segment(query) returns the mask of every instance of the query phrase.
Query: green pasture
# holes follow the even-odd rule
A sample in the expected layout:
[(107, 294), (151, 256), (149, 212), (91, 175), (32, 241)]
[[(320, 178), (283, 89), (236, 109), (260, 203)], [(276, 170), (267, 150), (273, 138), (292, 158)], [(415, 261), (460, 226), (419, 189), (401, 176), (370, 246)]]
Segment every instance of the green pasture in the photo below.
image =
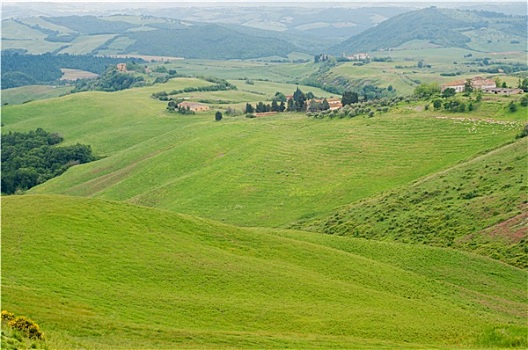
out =
[(127, 47), (131, 45), (135, 42), (134, 40), (127, 37), (117, 37), (117, 38), (107, 45), (107, 49), (101, 50), (97, 50), (98, 55), (114, 55), (121, 54)]
[(78, 55), (90, 53), (103, 44), (114, 37), (115, 37), (115, 34), (103, 34), (101, 35), (83, 35), (79, 36), (72, 41), (68, 46), (68, 47), (60, 51), (61, 54), (74, 54)]
[(52, 98), (67, 94), (71, 91), (72, 87), (70, 86), (60, 86), (38, 85), (31, 85), (15, 88), (2, 90), (2, 94), (1, 98), (2, 104), (7, 104), (12, 105), (26, 103), (30, 101)]
[(178, 214), (121, 203), (75, 197), (26, 195), (5, 197), (2, 204), (2, 308), (33, 319), (43, 330), (49, 347), (54, 349), (207, 348), (399, 349), (406, 348), (454, 349), (526, 347), (526, 272), (488, 259), (445, 249), (375, 242), (291, 231), (264, 229), (243, 229)]
[(277, 82), (290, 82), (298, 80), (311, 74), (317, 71), (318, 67), (310, 63), (280, 63), (264, 62), (252, 60), (239, 60), (221, 61), (189, 59), (174, 61), (164, 66), (168, 69), (175, 69), (181, 74), (197, 76), (213, 76), (226, 79), (239, 80), (251, 79), (256, 80), (263, 80)]
[(45, 53), (57, 50), (64, 46), (64, 43), (52, 42), (41, 40), (20, 40), (2, 39), (2, 50), (15, 49), (19, 49), (26, 50), (28, 53), (36, 55)]
[(22, 24), (17, 22), (13, 20), (3, 20), (2, 23), (2, 42), (6, 39), (14, 40), (31, 41), (41, 40), (45, 38), (46, 34)]
[[(526, 52), (527, 43), (526, 34), (524, 37), (508, 34), (493, 28), (483, 28), (471, 31), (464, 32), (465, 35), (471, 38), (471, 42), (467, 44), (473, 50), (485, 52), (509, 52), (517, 50)], [(520, 43), (515, 44), (510, 41), (516, 40)]]
[[(151, 93), (210, 83), (194, 79), (175, 79), (166, 84), (112, 93), (90, 92), (3, 108), (4, 131), (41, 128), (64, 135), (67, 144), (78, 142), (91, 145), (95, 154), (105, 157), (99, 161), (71, 168), (65, 174), (29, 191), (35, 193), (59, 193), (119, 200), (201, 216), (247, 226), (281, 226), (300, 219), (321, 216), (341, 206), (382, 192), (444, 169), (511, 141), (523, 126), (522, 122), (506, 123), (484, 122), (474, 133), (471, 120), (461, 122), (456, 118), (467, 118), (467, 114), (445, 116), (442, 112), (421, 113), (417, 105), (403, 105), (389, 113), (378, 114), (373, 118), (357, 117), (352, 119), (312, 120), (301, 114), (287, 113), (255, 119), (225, 116), (221, 122), (214, 122), (215, 109), (189, 117), (165, 112), (166, 103), (150, 97)], [(203, 93), (192, 96), (221, 100), (249, 98), (260, 100), (265, 97), (240, 90), (225, 92)], [(504, 110), (491, 115), (475, 113), (483, 118), (512, 119)], [(269, 92), (280, 86), (274, 85)]]
[(57, 31), (62, 34), (71, 34), (76, 32), (67, 27), (59, 25), (46, 21), (45, 18), (41, 17), (28, 17), (30, 18), (26, 18), (20, 19), (24, 22), (23, 23), (27, 24), (31, 26), (39, 26), (42, 28), (48, 29), (50, 30)]
[[(411, 184), (342, 208), (323, 220), (301, 223), (295, 227), (315, 230), (321, 232), (380, 240), (390, 240), (411, 243), (454, 247), (458, 249), (473, 251), (524, 268), (528, 267), (528, 261), (524, 250), (526, 235), (526, 188), (527, 154), (528, 140), (524, 138), (516, 142), (458, 165), (446, 171), (437, 173)], [(470, 129), (477, 133), (482, 124), (482, 120), (473, 120)]]

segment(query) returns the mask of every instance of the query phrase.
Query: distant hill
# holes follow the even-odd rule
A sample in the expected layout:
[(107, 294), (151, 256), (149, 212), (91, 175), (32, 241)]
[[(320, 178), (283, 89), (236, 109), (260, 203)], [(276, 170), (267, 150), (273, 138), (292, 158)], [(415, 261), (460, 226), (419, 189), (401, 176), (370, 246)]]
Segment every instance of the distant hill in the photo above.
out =
[(497, 348), (508, 345), (526, 347), (526, 272), (492, 260), (447, 249), (378, 242), (286, 230), (239, 228), (190, 216), (123, 203), (77, 197), (24, 195), (4, 197), (2, 203), (2, 309), (30, 316), (44, 331), (49, 349), (130, 349), (138, 347), (168, 349), (281, 349), (285, 348), (308, 349)]
[(123, 34), (135, 42), (125, 49), (123, 53), (134, 53), (156, 55), (175, 56), (189, 58), (232, 59), (244, 59), (271, 56), (278, 56), (285, 57), (290, 53), (296, 51), (304, 51), (304, 49), (291, 44), (284, 40), (274, 38), (244, 34), (216, 24), (208, 24), (204, 25), (195, 25), (182, 29), (161, 29)]
[(511, 42), (513, 50), (526, 50), (526, 17), (514, 17), (492, 12), (465, 11), (442, 9), (431, 7), (425, 9), (401, 14), (382, 22), (378, 25), (350, 38), (342, 43), (331, 48), (330, 52), (336, 54), (366, 51), (386, 50), (391, 48), (395, 48), (412, 40), (426, 40), (433, 44), (444, 47), (454, 47), (479, 49), (483, 41), (489, 45), (489, 51), (493, 51), (493, 43), (506, 40)]
[(289, 53), (307, 51), (301, 40), (293, 40), (297, 45), (287, 40), (293, 36), (278, 37), (277, 32), (247, 28), (237, 25), (224, 26), (220, 24), (191, 22), (183, 22), (173, 19), (138, 16), (111, 16), (107, 17), (85, 16), (67, 16), (63, 17), (43, 17), (20, 20), (3, 20), (2, 44), (4, 49), (24, 50), (30, 53), (55, 53), (111, 55), (126, 54), (135, 54), (173, 56), (190, 58), (225, 59), (242, 59), (277, 56), (286, 58)]

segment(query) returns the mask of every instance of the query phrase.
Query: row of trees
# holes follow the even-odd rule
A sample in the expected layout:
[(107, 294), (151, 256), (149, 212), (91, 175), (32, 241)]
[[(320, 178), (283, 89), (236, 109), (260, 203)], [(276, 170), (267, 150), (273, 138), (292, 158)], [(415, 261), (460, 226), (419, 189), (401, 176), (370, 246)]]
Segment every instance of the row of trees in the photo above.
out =
[(207, 77), (198, 77), (209, 82), (214, 83), (213, 85), (198, 87), (187, 87), (183, 89), (177, 90), (173, 90), (168, 92), (164, 91), (157, 92), (152, 94), (151, 97), (158, 99), (162, 101), (168, 101), (172, 99), (170, 96), (172, 96), (184, 93), (195, 92), (207, 92), (218, 91), (237, 90), (237, 87), (226, 80), (222, 79)]
[(9, 194), (29, 189), (65, 172), (70, 166), (89, 162), (97, 159), (92, 153), (91, 146), (79, 144), (65, 147), (55, 147), (64, 139), (56, 133), (49, 133), (40, 128), (34, 130), (26, 133), (18, 132), (11, 132), (2, 135), (1, 141), (2, 153), (1, 164), (2, 168), (1, 189), (2, 193)]

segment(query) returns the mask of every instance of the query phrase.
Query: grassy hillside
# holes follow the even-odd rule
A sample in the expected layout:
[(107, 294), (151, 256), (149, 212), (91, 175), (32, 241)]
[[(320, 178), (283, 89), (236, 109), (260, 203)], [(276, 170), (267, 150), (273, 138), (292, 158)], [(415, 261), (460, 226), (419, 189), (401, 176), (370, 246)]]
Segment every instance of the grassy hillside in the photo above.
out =
[[(195, 79), (177, 79), (166, 84), (114, 93), (84, 93), (17, 106), (3, 107), (4, 130), (31, 130), (38, 126), (48, 131), (62, 133), (67, 143), (91, 144), (94, 154), (107, 157), (96, 162), (71, 168), (62, 176), (31, 190), (37, 193), (59, 193), (129, 201), (134, 203), (198, 215), (243, 225), (275, 226), (284, 225), (300, 219), (324, 215), (341, 206), (382, 192), (444, 169), (486, 150), (491, 150), (513, 139), (522, 127), (522, 123), (506, 124), (483, 122), (476, 133), (470, 130), (472, 123), (434, 117), (434, 113), (428, 117), (411, 106), (404, 106), (371, 119), (312, 120), (301, 114), (285, 114), (250, 120), (243, 117), (227, 117), (220, 123), (214, 122), (214, 110), (193, 116), (168, 115), (165, 111), (166, 103), (150, 98), (152, 92), (210, 83)], [(263, 100), (263, 95), (240, 90), (209, 94), (203, 93), (184, 97), (223, 99), (235, 102)]]
[(35, 100), (46, 99), (63, 95), (70, 93), (72, 87), (65, 86), (61, 87), (45, 85), (31, 85), (27, 86), (2, 90), (2, 104), (20, 104)]
[[(528, 139), (524, 138), (512, 144), (421, 180), (413, 184), (349, 206), (341, 209), (322, 221), (302, 224), (298, 227), (308, 228), (327, 233), (382, 240), (393, 240), (402, 242), (454, 247), (465, 250), (471, 250), (524, 268), (528, 267), (526, 252), (527, 223), (526, 218), (527, 189), (526, 172)], [(475, 130), (480, 126), (475, 123)]]
[(525, 317), (527, 310), (525, 287), (526, 273), (515, 268), (475, 256), (442, 249), (374, 242), (298, 232), (263, 229), (241, 229), (187, 216), (120, 203), (71, 197), (26, 195), (3, 198), (2, 207), (2, 307), (16, 314), (24, 314), (40, 324), (50, 348), (66, 349), (75, 348), (287, 348), (461, 348), (527, 346)]
[(487, 13), (431, 8), (404, 13), (386, 20), (378, 25), (350, 38), (342, 43), (331, 48), (330, 51), (335, 54), (346, 52), (377, 51), (375, 50), (394, 48), (413, 40), (425, 40), (431, 43), (444, 47), (472, 48), (478, 50), (485, 47), (490, 51), (505, 51), (505, 44), (510, 43), (507, 51), (526, 50), (526, 17), (515, 17), (511, 18), (499, 13)]

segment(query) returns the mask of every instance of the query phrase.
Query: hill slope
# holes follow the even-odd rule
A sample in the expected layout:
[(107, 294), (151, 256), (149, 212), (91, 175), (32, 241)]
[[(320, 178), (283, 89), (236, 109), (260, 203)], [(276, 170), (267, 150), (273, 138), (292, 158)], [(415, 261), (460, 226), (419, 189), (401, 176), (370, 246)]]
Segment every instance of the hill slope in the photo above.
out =
[[(363, 51), (374, 51), (382, 49), (396, 48), (404, 43), (414, 40), (425, 40), (437, 45), (445, 47), (454, 47), (469, 48), (475, 43), (469, 44), (473, 41), (487, 40), (494, 41), (516, 41), (516, 44), (512, 44), (511, 50), (518, 50), (525, 51), (527, 36), (526, 18), (510, 18), (502, 14), (487, 13), (487, 15), (477, 12), (468, 12), (455, 10), (439, 9), (431, 7), (424, 9), (401, 14), (393, 17), (331, 48), (330, 51), (335, 54), (348, 53)], [(494, 52), (493, 45), (488, 45), (487, 49)]]
[(528, 139), (524, 138), (512, 144), (417, 182), (409, 186), (348, 206), (319, 222), (304, 223), (296, 227), (308, 228), (327, 233), (374, 239), (453, 247), (466, 250), (471, 250), (524, 268), (528, 267), (526, 251), (527, 223), (526, 205), (528, 201), (527, 192), (526, 172)]
[(187, 216), (114, 202), (58, 196), (14, 196), (3, 198), (2, 210), (2, 307), (17, 314), (25, 314), (41, 325), (52, 348), (284, 348), (373, 348), (487, 346), (526, 346), (526, 313), (525, 272), (496, 262), (449, 250), (372, 242), (299, 232), (241, 229)]
[[(326, 215), (341, 206), (382, 192), (444, 169), (486, 150), (493, 149), (513, 139), (523, 125), (483, 122), (477, 133), (468, 131), (473, 122), (460, 123), (455, 120), (425, 117), (412, 107), (394, 108), (390, 114), (382, 114), (372, 118), (339, 119), (330, 121), (307, 119), (304, 114), (281, 114), (266, 118), (248, 119), (243, 117), (226, 118), (220, 123), (214, 122), (214, 111), (193, 116), (170, 116), (165, 113), (165, 103), (150, 98), (152, 92), (163, 90), (169, 91), (176, 86), (211, 84), (195, 79), (178, 79), (168, 84), (114, 93), (83, 93), (57, 99), (3, 108), (4, 130), (27, 130), (39, 126), (50, 132), (58, 132), (66, 136), (66, 142), (89, 144), (96, 155), (107, 157), (99, 161), (69, 169), (64, 175), (31, 190), (35, 193), (57, 193), (120, 200), (250, 226), (275, 226), (286, 225), (300, 219)], [(181, 96), (192, 99), (233, 100), (263, 98), (241, 90)]]

